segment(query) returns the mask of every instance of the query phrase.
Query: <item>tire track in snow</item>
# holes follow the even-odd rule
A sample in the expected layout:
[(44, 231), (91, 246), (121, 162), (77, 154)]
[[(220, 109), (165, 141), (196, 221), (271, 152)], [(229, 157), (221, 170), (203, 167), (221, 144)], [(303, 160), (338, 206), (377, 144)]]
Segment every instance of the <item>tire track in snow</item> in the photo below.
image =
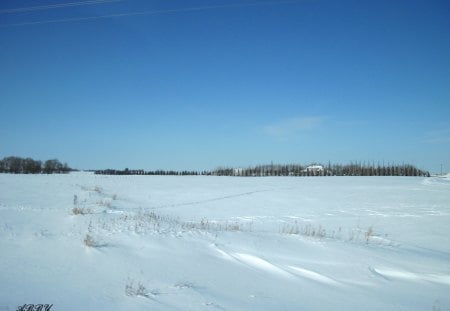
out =
[(150, 208), (152, 209), (160, 209), (174, 207), (187, 206), (194, 205), (198, 205), (206, 203), (230, 199), (243, 196), (247, 196), (263, 192), (273, 191), (276, 189), (270, 189), (268, 190), (262, 190), (252, 191), (241, 193), (224, 196), (209, 199), (194, 201), (186, 202), (171, 204), (164, 205), (153, 207)]

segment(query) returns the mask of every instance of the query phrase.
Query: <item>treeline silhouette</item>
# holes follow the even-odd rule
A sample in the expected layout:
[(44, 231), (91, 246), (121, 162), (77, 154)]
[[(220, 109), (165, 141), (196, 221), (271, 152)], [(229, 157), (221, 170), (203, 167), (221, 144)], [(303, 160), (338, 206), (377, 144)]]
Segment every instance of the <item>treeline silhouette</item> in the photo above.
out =
[(62, 163), (56, 159), (51, 159), (44, 162), (30, 158), (25, 158), (10, 156), (11, 157), (6, 157), (0, 160), (0, 173), (28, 174), (40, 174), (67, 173), (73, 170), (66, 163)]
[(410, 164), (394, 165), (381, 165), (354, 163), (344, 165), (340, 164), (332, 164), (330, 163), (326, 166), (318, 164), (305, 166), (293, 164), (289, 165), (278, 165), (274, 164), (266, 165), (259, 165), (254, 167), (244, 168), (219, 168), (213, 171), (211, 175), (224, 176), (430, 176), (428, 171), (421, 170)]
[(351, 163), (346, 165), (330, 163), (326, 166), (318, 164), (305, 166), (296, 164), (282, 165), (277, 164), (261, 165), (245, 168), (220, 167), (211, 171), (190, 171), (158, 170), (154, 171), (134, 170), (127, 169), (123, 170), (105, 169), (107, 170), (96, 170), (94, 174), (111, 175), (175, 175), (179, 176), (190, 175), (236, 176), (248, 177), (273, 176), (430, 176), (428, 171), (421, 170), (412, 165), (408, 164), (396, 165), (397, 164), (379, 165), (360, 163)]
[(104, 170), (94, 170), (95, 174), (106, 175), (174, 175), (178, 176), (183, 175), (210, 175), (212, 174), (208, 171), (191, 171), (185, 170), (181, 171), (169, 170), (164, 170), (146, 171), (141, 169), (137, 170), (131, 170), (127, 168), (123, 170), (108, 169)]

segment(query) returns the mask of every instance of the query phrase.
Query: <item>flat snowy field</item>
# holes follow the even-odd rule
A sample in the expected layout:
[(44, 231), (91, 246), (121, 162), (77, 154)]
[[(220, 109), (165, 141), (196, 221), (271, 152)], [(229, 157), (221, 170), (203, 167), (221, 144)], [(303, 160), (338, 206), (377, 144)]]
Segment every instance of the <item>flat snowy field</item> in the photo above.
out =
[(450, 178), (378, 177), (277, 177), (256, 178), (189, 176), (100, 176), (89, 173), (72, 173), (67, 175), (14, 175), (0, 174), (0, 310), (15, 310), (22, 304), (53, 304), (52, 310), (360, 310), (450, 310)]

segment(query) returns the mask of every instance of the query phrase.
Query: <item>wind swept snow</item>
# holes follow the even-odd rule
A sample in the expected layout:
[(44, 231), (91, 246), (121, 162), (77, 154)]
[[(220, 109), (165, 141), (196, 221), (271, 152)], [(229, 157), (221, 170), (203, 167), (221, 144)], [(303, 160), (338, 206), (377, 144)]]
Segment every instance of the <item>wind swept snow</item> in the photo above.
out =
[(105, 176), (88, 173), (72, 173), (65, 175), (0, 175), (0, 310), (14, 310), (25, 304), (53, 304), (53, 310), (103, 309), (122, 310), (444, 310), (450, 309), (450, 244), (450, 178), (376, 177), (333, 177), (301, 178), (283, 177), (251, 178), (199, 176)]

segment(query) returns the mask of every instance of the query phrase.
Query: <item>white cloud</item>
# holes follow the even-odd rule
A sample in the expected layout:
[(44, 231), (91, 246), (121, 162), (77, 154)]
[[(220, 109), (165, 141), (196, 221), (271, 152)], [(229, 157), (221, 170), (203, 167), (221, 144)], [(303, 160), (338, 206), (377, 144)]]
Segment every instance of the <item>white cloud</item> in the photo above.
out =
[(324, 117), (299, 117), (297, 118), (293, 118), (287, 119), (277, 123), (269, 125), (264, 128), (264, 131), (271, 136), (281, 138), (285, 138), (293, 134), (297, 134), (297, 133), (311, 130), (319, 127), (323, 121)]

